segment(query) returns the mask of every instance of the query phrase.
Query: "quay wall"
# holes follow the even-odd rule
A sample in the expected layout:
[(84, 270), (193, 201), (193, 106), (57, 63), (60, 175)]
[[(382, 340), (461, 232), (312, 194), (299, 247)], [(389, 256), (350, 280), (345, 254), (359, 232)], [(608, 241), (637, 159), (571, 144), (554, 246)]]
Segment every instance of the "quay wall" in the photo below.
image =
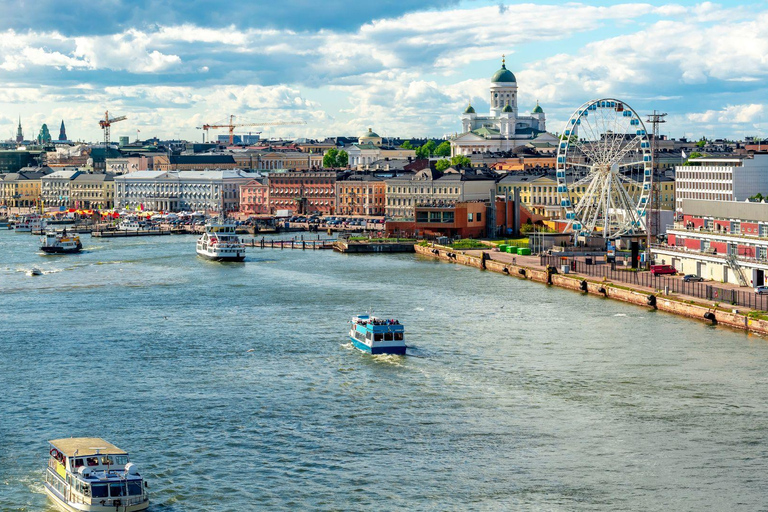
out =
[[(520, 266), (463, 254), (441, 246), (429, 247), (416, 245), (414, 249), (416, 253), (424, 256), (504, 274), (521, 279), (526, 279), (583, 293), (621, 301), (706, 322), (758, 333), (768, 334), (768, 320), (747, 317), (747, 315), (718, 307), (712, 307), (699, 303), (684, 302), (661, 294), (656, 294), (630, 287), (623, 283), (619, 286), (608, 282), (590, 280), (574, 275), (553, 274), (550, 276), (546, 270)], [(582, 282), (586, 282), (586, 293), (582, 287)], [(651, 305), (650, 300), (655, 300), (655, 305)]]

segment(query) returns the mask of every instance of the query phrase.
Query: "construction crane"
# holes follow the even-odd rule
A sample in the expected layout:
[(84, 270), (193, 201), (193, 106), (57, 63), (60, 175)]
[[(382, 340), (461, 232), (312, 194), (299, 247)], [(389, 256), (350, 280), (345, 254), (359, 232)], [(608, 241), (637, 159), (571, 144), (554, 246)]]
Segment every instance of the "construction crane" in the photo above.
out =
[(119, 116), (110, 119), (108, 111), (105, 111), (104, 119), (99, 120), (99, 125), (104, 131), (104, 139), (105, 149), (108, 148), (110, 140), (110, 128), (111, 124), (124, 120), (128, 117), (124, 116)]
[(229, 143), (231, 146), (234, 142), (234, 129), (238, 127), (252, 127), (275, 126), (302, 125), (307, 123), (304, 121), (280, 121), (270, 122), (248, 123), (242, 123), (234, 124), (235, 115), (229, 115), (229, 124), (218, 123), (220, 124), (205, 124), (197, 129), (205, 130), (206, 140), (210, 141), (208, 134), (208, 129), (228, 128), (229, 132)]

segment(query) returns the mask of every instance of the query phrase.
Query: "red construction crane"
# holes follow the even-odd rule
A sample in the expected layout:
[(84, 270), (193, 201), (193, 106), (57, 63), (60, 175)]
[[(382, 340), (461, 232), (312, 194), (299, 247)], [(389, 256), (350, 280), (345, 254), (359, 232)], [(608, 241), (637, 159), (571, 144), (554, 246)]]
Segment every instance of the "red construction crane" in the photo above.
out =
[(229, 132), (229, 144), (232, 145), (234, 141), (234, 129), (237, 127), (251, 127), (274, 126), (303, 125), (307, 123), (304, 121), (279, 121), (269, 122), (247, 123), (242, 123), (234, 124), (235, 115), (230, 115), (228, 124), (221, 123), (215, 124), (205, 124), (201, 127), (198, 128), (206, 131), (206, 140), (210, 141), (208, 134), (208, 129), (228, 128)]
[(111, 124), (124, 120), (128, 117), (124, 116), (120, 116), (111, 118), (110, 119), (108, 111), (105, 111), (104, 119), (99, 120), (99, 125), (104, 131), (104, 139), (105, 149), (109, 146), (110, 138), (110, 128)]

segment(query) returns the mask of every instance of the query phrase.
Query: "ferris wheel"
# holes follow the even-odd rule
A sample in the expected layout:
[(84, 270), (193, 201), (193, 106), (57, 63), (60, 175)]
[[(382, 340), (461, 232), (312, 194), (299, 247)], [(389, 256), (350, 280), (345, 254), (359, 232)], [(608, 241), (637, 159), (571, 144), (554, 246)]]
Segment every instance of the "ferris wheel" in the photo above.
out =
[(600, 99), (587, 102), (576, 110), (567, 122), (560, 139), (557, 156), (556, 178), (561, 207), (565, 210), (565, 215), (575, 235), (590, 235), (614, 238), (627, 234), (636, 234), (645, 230), (646, 210), (651, 192), (652, 178), (652, 164), (651, 149), (645, 126), (637, 112), (624, 102), (614, 99)]

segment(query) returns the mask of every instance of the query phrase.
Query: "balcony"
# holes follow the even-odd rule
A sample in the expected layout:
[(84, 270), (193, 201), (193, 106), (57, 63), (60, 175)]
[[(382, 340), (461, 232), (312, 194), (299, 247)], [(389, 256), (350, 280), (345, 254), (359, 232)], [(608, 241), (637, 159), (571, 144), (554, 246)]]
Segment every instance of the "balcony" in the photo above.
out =
[(768, 235), (762, 236), (758, 234), (746, 233), (732, 233), (728, 232), (723, 229), (718, 230), (705, 227), (688, 227), (682, 222), (676, 222), (672, 225), (667, 225), (667, 231), (684, 231), (693, 234), (702, 234), (719, 236), (732, 238), (735, 239), (739, 238), (743, 239), (758, 240), (768, 242)]

